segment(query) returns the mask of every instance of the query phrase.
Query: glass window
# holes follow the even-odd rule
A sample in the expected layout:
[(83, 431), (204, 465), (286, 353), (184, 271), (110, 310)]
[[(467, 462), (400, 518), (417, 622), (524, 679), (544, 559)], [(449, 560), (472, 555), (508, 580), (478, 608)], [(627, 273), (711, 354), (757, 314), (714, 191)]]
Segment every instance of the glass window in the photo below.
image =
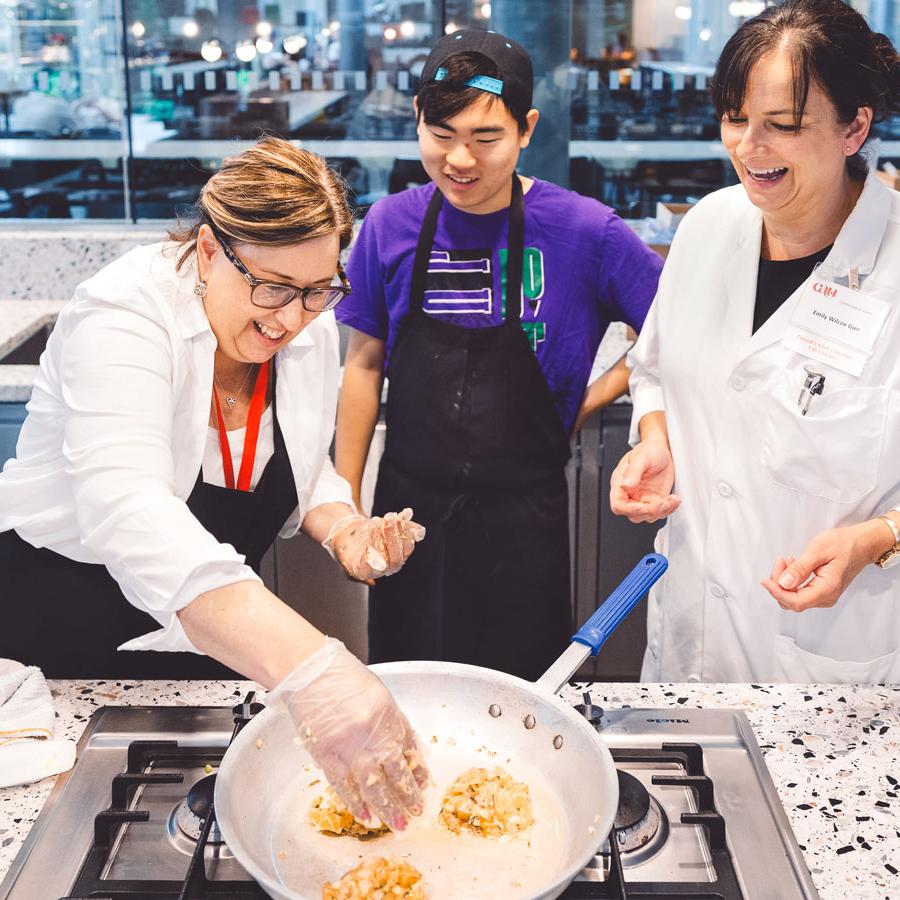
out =
[[(279, 134), (327, 156), (349, 182), (353, 202), (363, 209), (379, 197), (426, 180), (418, 158), (412, 101), (424, 60), (437, 37), (460, 28), (499, 28), (525, 44), (535, 60), (542, 120), (522, 168), (600, 198), (628, 217), (652, 215), (659, 199), (688, 200), (728, 183), (733, 178), (710, 106), (708, 85), (719, 51), (738, 25), (765, 5), (760, 0), (282, 0), (29, 0), (0, 0), (0, 218), (168, 219), (191, 202), (219, 163), (264, 132)], [(900, 0), (856, 0), (855, 6), (895, 42), (900, 38)], [(883, 157), (900, 162), (900, 119), (879, 125)]]
[(0, 178), (0, 216), (23, 218), (121, 218), (126, 216), (123, 167), (124, 91), (124, 70), (115, 0), (30, 0), (0, 5), (0, 114), (2, 118), (3, 169)]

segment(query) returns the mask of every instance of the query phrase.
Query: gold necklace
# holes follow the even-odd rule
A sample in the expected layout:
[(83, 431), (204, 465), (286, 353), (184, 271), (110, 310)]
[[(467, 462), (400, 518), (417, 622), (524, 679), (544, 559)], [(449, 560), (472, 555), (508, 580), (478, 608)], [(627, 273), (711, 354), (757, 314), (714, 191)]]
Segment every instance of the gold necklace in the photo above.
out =
[(248, 380), (250, 374), (255, 367), (252, 363), (248, 368), (240, 387), (233, 394), (225, 390), (216, 376), (214, 371), (214, 380), (220, 391), (223, 393), (225, 401), (229, 408), (236, 406), (238, 396), (241, 394)]

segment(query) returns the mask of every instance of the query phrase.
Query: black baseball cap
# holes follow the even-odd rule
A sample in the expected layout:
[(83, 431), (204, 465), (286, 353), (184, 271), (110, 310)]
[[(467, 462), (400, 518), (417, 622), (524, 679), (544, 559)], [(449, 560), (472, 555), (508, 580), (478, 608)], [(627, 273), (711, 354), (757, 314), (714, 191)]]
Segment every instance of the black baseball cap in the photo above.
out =
[(530, 57), (520, 44), (494, 31), (476, 30), (459, 30), (440, 39), (429, 54), (422, 71), (420, 85), (432, 81), (441, 81), (447, 75), (443, 65), (450, 57), (460, 53), (471, 52), (482, 54), (495, 64), (499, 73), (499, 78), (477, 75), (467, 81), (467, 85), (492, 93), (527, 109), (531, 107), (533, 92), (533, 69)]

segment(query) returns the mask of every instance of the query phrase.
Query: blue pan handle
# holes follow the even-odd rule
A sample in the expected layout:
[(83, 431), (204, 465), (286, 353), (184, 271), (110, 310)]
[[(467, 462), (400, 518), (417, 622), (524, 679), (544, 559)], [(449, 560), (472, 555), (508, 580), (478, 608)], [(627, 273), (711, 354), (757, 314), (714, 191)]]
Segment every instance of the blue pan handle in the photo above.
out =
[(663, 574), (668, 567), (668, 560), (660, 554), (652, 553), (642, 558), (629, 574), (597, 609), (590, 618), (572, 638), (573, 642), (577, 642), (590, 648), (592, 656), (596, 654), (628, 614)]

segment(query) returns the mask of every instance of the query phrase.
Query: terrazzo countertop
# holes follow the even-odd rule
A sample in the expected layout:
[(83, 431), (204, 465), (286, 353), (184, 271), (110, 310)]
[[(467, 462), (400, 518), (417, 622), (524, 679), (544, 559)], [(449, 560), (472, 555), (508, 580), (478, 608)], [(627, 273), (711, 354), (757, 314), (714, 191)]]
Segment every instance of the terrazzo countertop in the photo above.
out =
[[(52, 300), (27, 300), (8, 299), (0, 301), (0, 402), (27, 402), (31, 395), (32, 386), (37, 373), (37, 365), (2, 365), (2, 357), (19, 346), (36, 332), (55, 321), (66, 301)], [(611, 323), (598, 349), (589, 379), (589, 384), (613, 365), (625, 354), (632, 344), (624, 323)], [(387, 385), (386, 379), (383, 386), (382, 401), (386, 399)], [(626, 396), (619, 401), (628, 400)]]
[[(832, 685), (737, 685), (577, 684), (563, 690), (564, 699), (578, 702), (585, 687), (591, 690), (594, 704), (653, 708), (728, 707), (740, 709), (747, 714), (822, 900), (900, 897), (900, 800), (897, 793), (900, 774), (900, 686)], [(231, 705), (257, 686), (250, 682), (174, 682), (50, 681), (58, 719), (58, 735), (78, 740), (93, 710), (104, 705)], [(4, 875), (52, 789), (54, 777), (29, 786), (0, 790), (0, 879)]]
[(135, 246), (165, 240), (166, 230), (158, 225), (136, 225), (124, 223), (105, 225), (94, 223), (83, 225), (69, 221), (48, 222), (34, 228), (0, 227), (0, 248), (6, 269), (5, 295), (10, 298), (53, 297), (70, 298), (79, 283)]
[[(37, 332), (54, 322), (65, 302), (60, 300), (2, 300), (0, 304), (0, 360)], [(37, 370), (37, 365), (4, 365), (0, 361), (0, 402), (26, 402), (30, 398), (32, 386)]]

